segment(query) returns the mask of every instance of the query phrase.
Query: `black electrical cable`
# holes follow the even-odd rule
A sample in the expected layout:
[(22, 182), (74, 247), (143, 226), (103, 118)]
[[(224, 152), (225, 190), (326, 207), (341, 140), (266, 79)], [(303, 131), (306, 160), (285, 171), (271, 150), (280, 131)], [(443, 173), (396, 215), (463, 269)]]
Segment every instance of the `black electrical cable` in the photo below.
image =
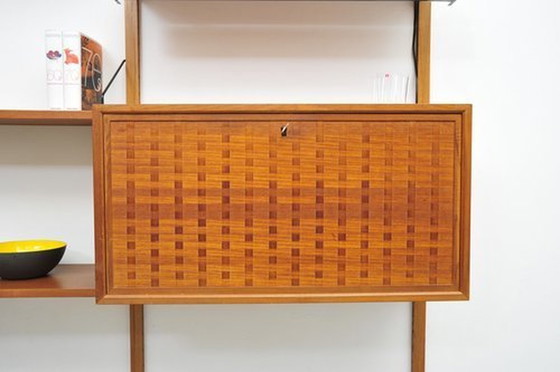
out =
[(104, 97), (108, 90), (111, 86), (113, 82), (119, 73), (123, 66), (126, 62), (126, 59), (123, 59), (116, 71), (113, 75), (105, 89), (103, 90), (101, 95), (101, 99), (100, 103), (104, 103)]
[(418, 39), (419, 17), (419, 4), (420, 6), (419, 0), (414, 0), (414, 15), (413, 26), (412, 49), (412, 53), (415, 73), (416, 89), (416, 96), (418, 96)]

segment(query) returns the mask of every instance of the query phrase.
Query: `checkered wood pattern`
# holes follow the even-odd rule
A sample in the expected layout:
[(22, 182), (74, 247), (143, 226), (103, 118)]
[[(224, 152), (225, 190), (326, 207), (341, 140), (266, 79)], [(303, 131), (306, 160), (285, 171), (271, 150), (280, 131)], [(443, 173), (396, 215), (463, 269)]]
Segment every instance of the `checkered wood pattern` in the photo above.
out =
[(268, 290), (334, 288), (338, 290), (364, 288), (387, 290), (402, 287), (452, 286), (457, 284), (457, 253), (454, 242), (455, 234), (457, 144), (461, 135), (456, 122), (434, 119), (388, 121), (369, 116), (367, 120), (291, 120), (286, 138), (280, 134), (287, 120), (234, 120), (229, 120), (174, 120), (153, 118), (149, 120), (125, 120), (111, 122), (105, 134), (105, 207), (108, 265), (111, 287), (155, 293), (160, 290), (253, 289), (264, 293)]

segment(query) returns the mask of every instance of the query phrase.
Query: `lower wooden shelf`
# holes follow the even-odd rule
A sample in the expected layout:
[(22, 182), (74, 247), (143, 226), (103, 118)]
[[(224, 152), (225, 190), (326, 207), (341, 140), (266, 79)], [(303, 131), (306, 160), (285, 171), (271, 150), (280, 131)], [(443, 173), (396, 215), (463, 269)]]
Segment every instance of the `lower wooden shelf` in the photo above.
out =
[(63, 264), (58, 266), (47, 276), (35, 279), (23, 280), (0, 280), (0, 298), (20, 298), (43, 297), (94, 297), (95, 287), (95, 272), (93, 264)]

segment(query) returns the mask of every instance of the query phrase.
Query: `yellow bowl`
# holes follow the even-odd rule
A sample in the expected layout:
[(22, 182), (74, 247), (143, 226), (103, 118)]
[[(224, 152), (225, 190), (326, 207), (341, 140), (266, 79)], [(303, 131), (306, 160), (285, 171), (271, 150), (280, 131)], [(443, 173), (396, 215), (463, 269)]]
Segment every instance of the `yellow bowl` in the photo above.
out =
[(24, 241), (12, 241), (0, 243), (0, 277), (3, 279), (27, 279), (39, 277), (46, 275), (59, 263), (66, 249), (66, 243), (61, 241), (49, 240), (26, 240)]
[(26, 240), (24, 241), (16, 241), (0, 242), (0, 253), (13, 253), (34, 252), (50, 250), (54, 249), (58, 249), (68, 244), (62, 241), (50, 240)]

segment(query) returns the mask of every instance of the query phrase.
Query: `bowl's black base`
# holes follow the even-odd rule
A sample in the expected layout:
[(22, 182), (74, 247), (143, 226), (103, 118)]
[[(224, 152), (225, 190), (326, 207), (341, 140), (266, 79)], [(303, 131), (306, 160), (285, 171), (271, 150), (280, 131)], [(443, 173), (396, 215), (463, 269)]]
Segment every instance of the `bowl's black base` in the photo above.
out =
[(55, 249), (35, 252), (9, 253), (0, 253), (0, 277), (4, 280), (20, 280), (37, 278), (47, 275), (60, 261), (65, 251), (65, 247)]

